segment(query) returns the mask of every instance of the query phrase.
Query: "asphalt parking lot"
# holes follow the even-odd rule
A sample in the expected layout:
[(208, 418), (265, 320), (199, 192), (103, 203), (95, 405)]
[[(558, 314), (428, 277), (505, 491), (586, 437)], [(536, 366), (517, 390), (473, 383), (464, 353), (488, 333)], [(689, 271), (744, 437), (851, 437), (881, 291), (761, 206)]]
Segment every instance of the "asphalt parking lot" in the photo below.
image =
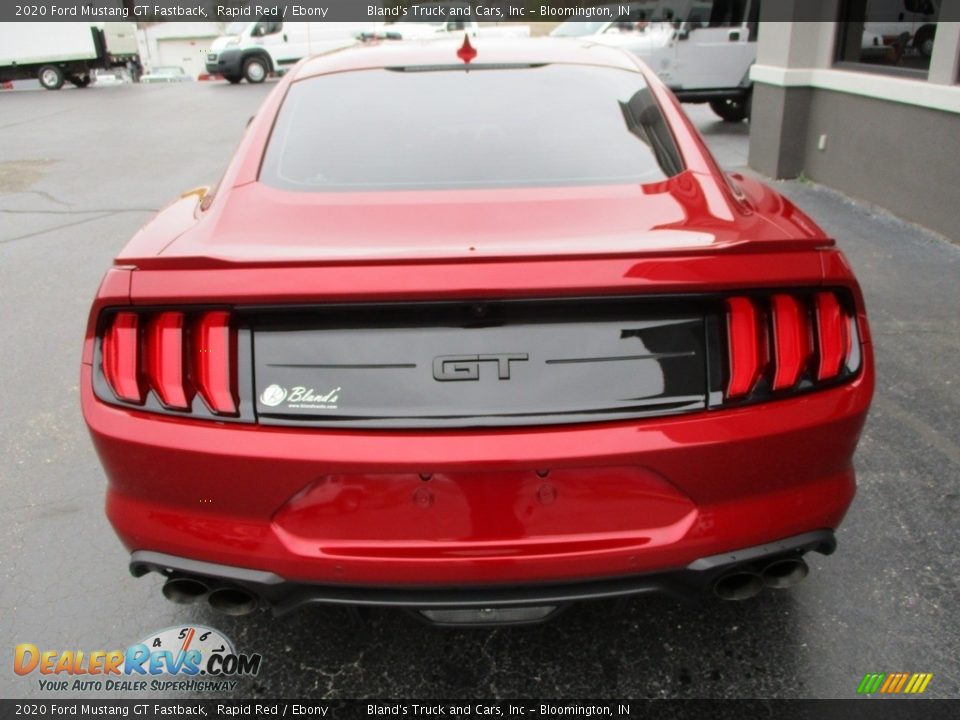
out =
[[(273, 620), (268, 614), (229, 619), (201, 606), (173, 606), (162, 598), (158, 576), (135, 580), (126, 573), (126, 555), (102, 514), (104, 480), (81, 418), (78, 397), (79, 356), (89, 303), (112, 256), (153, 212), (184, 189), (216, 182), (248, 119), (272, 86), (190, 83), (181, 85), (105, 87), (55, 92), (21, 91), (0, 93), (0, 304), (5, 332), (0, 347), (0, 531), (0, 645), (0, 696), (42, 696), (36, 680), (15, 676), (9, 663), (15, 643), (29, 642), (48, 649), (111, 649), (124, 647), (161, 628), (194, 622), (214, 626), (233, 639), (237, 649), (264, 655), (261, 674), (237, 686), (236, 696), (291, 697), (851, 697), (865, 672), (932, 672), (929, 697), (960, 696), (960, 627), (957, 623), (960, 566), (960, 245), (816, 185), (797, 181), (777, 186), (837, 237), (863, 283), (874, 336), (878, 378), (877, 396), (857, 456), (860, 491), (838, 536), (840, 547), (833, 557), (810, 556), (811, 576), (791, 593), (767, 592), (747, 603), (688, 605), (656, 597), (578, 606), (547, 625), (512, 629), (438, 630), (395, 612), (372, 612), (362, 626), (352, 623), (344, 610), (319, 608)], [(723, 165), (733, 168), (746, 163), (748, 125), (725, 126), (703, 106), (687, 106)]]

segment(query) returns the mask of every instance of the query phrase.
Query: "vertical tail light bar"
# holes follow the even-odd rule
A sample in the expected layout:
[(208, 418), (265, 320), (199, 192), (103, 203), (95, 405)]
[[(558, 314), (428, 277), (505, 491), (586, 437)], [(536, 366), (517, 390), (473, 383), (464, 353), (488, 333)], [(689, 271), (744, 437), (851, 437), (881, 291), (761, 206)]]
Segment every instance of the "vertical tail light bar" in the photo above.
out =
[(139, 365), (139, 316), (132, 312), (119, 312), (113, 318), (112, 322), (105, 332), (102, 343), (102, 360), (104, 376), (112, 391), (120, 400), (138, 404), (143, 403), (143, 387), (140, 380)]
[(235, 335), (229, 325), (229, 313), (225, 311), (211, 311), (203, 314), (194, 326), (193, 345), (193, 358), (194, 378), (198, 392), (211, 410), (219, 414), (231, 415), (237, 413), (237, 405), (234, 392), (236, 371)]
[(728, 401), (758, 395), (766, 397), (769, 393), (803, 389), (855, 373), (860, 367), (859, 337), (855, 315), (850, 315), (845, 306), (841, 294), (834, 291), (775, 293), (765, 297), (732, 297), (727, 299), (727, 334), (729, 346), (729, 376), (725, 396)]
[(184, 365), (184, 314), (179, 312), (161, 312), (152, 318), (147, 325), (146, 338), (146, 370), (150, 385), (164, 406), (172, 409), (189, 410), (190, 402), (185, 388)]
[(776, 367), (772, 387), (773, 391), (791, 388), (796, 384), (806, 366), (811, 354), (809, 325), (805, 305), (796, 297), (786, 294), (772, 295), (771, 304), (773, 315), (774, 343)]
[(734, 297), (727, 300), (729, 330), (728, 334), (729, 350), (730, 376), (726, 394), (728, 398), (736, 398), (749, 394), (760, 377), (765, 361), (765, 351), (766, 339), (761, 326), (757, 309), (753, 301), (744, 297)]
[(849, 323), (835, 294), (831, 292), (818, 292), (815, 297), (817, 340), (819, 352), (819, 360), (816, 378), (821, 381), (836, 377), (840, 373), (843, 362), (850, 354), (850, 334), (848, 330)]
[(198, 393), (211, 414), (236, 417), (239, 413), (237, 366), (237, 331), (231, 325), (229, 312), (217, 310), (194, 315), (179, 311), (141, 312), (121, 311), (112, 315), (102, 336), (101, 347), (103, 376), (110, 392), (120, 401), (142, 405), (147, 401), (146, 390), (150, 389), (164, 410), (176, 410), (203, 414), (203, 407), (194, 400)]

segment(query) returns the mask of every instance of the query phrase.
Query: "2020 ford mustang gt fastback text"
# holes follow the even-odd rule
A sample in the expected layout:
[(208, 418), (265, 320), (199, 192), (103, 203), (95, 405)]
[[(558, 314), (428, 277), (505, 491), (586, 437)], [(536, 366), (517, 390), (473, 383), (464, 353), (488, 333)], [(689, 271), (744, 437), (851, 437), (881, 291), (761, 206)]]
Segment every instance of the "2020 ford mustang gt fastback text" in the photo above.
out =
[(871, 344), (861, 293), (845, 257), (804, 212), (756, 180), (721, 172), (668, 89), (627, 53), (587, 43), (545, 39), (523, 41), (386, 43), (348, 49), (302, 61), (278, 83), (249, 126), (217, 189), (182, 195), (140, 230), (109, 269), (91, 310), (82, 363), (82, 408), (108, 479), (107, 515), (130, 554), (133, 575), (160, 572), (173, 601), (203, 600), (234, 615), (267, 605), (279, 613), (314, 602), (403, 607), (439, 624), (529, 622), (547, 618), (572, 601), (656, 591), (739, 599), (794, 583), (806, 575), (805, 552), (833, 552), (835, 531), (855, 493), (852, 458), (873, 390)]

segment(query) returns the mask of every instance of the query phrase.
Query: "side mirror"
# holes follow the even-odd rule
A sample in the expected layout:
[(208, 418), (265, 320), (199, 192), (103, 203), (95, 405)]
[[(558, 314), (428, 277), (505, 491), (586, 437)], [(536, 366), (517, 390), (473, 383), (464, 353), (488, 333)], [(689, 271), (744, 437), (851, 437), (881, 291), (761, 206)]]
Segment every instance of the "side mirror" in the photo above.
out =
[(677, 32), (677, 40), (686, 40), (690, 37), (691, 28), (689, 25), (683, 24)]

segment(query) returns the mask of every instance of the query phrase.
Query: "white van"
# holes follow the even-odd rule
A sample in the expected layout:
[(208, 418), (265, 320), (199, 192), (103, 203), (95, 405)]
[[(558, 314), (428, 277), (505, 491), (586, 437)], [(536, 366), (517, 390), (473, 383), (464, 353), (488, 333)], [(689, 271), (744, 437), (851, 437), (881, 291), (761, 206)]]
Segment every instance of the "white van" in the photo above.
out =
[[(531, 33), (530, 26), (506, 22), (494, 27), (489, 23), (482, 26), (478, 24), (476, 11), (480, 6), (475, 7), (466, 2), (443, 0), (444, 1), (418, 3), (405, 7), (407, 14), (399, 19), (385, 21), (383, 25), (371, 38), (403, 40), (417, 40), (440, 39), (448, 37), (461, 37), (465, 34), (471, 37), (493, 38), (508, 38), (529, 37)], [(444, 8), (446, 12), (442, 16), (433, 12), (433, 8)]]
[(206, 59), (207, 73), (221, 75), (231, 83), (238, 83), (244, 78), (251, 83), (262, 83), (271, 72), (282, 72), (306, 56), (349, 46), (362, 34), (371, 32), (382, 24), (378, 22), (290, 22), (263, 20), (255, 22), (234, 22), (228, 26), (224, 35), (214, 40)]
[(726, 121), (738, 122), (749, 116), (752, 87), (749, 77), (750, 66), (755, 62), (760, 0), (633, 0), (626, 15), (618, 14), (616, 5), (611, 5), (611, 19), (598, 22), (568, 21), (554, 29), (551, 35), (585, 38), (631, 51), (643, 60), (675, 93), (682, 102), (708, 102), (713, 110)]

